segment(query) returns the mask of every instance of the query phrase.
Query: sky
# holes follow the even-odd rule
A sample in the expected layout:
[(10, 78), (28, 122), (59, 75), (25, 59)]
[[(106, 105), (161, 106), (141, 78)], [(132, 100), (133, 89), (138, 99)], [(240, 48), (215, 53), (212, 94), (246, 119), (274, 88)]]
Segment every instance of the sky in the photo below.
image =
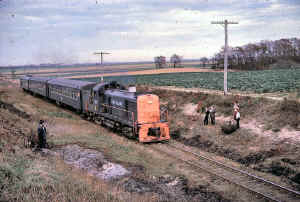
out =
[(152, 61), (155, 56), (163, 55), (169, 59), (172, 54), (177, 54), (186, 59), (199, 59), (203, 57), (210, 57), (219, 51), (224, 44), (224, 26), (211, 24), (212, 21), (222, 21), (226, 19), (240, 23), (235, 25), (229, 25), (229, 46), (237, 46), (264, 40), (276, 40), (282, 38), (300, 37), (300, 0), (0, 0), (0, 66), (37, 64), (46, 63), (98, 63), (100, 58), (92, 53), (102, 51), (112, 53), (104, 56), (104, 62), (119, 62)]

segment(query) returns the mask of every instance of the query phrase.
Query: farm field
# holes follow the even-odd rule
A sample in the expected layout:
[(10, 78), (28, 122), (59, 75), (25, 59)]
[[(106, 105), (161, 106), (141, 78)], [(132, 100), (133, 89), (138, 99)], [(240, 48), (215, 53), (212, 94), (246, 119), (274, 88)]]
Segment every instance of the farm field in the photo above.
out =
[(63, 75), (64, 78), (71, 78), (69, 79), (75, 78), (73, 79), (80, 78), (93, 78), (97, 77), (98, 78), (102, 77), (115, 76), (121, 76), (128, 75), (126, 76), (139, 75), (154, 75), (170, 73), (178, 73), (197, 72), (219, 72), (222, 70), (214, 70), (206, 68), (199, 68), (189, 67), (185, 67), (183, 68), (172, 68), (152, 69), (145, 69), (143, 70), (141, 69), (133, 71), (122, 71), (107, 73), (97, 73), (99, 74), (91, 73), (89, 72), (88, 74), (84, 75), (79, 75), (67, 76)]
[[(259, 93), (280, 92), (293, 92), (300, 88), (300, 69), (289, 69), (287, 70), (275, 70), (253, 71), (230, 72), (228, 75), (228, 86), (229, 90), (235, 90)], [(141, 75), (112, 76), (104, 77), (105, 81), (115, 80), (127, 85), (142, 85), (165, 86), (172, 86), (188, 88), (200, 88), (216, 90), (223, 90), (223, 72), (211, 72), (184, 72), (168, 74), (166, 73), (161, 74)], [(95, 81), (99, 81), (99, 77), (92, 78), (81, 78), (82, 80)]]
[(0, 68), (0, 73), (4, 75), (11, 75), (13, 71), (15, 75), (19, 75), (30, 74), (38, 76), (59, 76), (63, 75), (68, 76), (74, 75), (89, 74), (93, 73), (94, 74), (101, 73), (114, 72), (135, 71), (155, 68), (153, 64), (133, 64), (129, 65), (127, 64), (121, 65), (123, 64), (119, 64), (117, 65), (108, 65), (102, 66), (98, 65), (90, 66), (83, 66), (67, 67), (61, 66), (63, 67), (37, 67), (39, 66), (33, 67), (28, 67), (24, 68), (20, 67), (2, 68)]
[[(105, 64), (104, 66), (98, 65), (91, 65), (89, 66), (85, 65), (63, 66), (59, 66), (45, 67), (41, 66), (13, 67), (0, 67), (0, 74), (7, 76), (11, 76), (13, 74), (17, 76), (27, 74), (37, 76), (54, 76), (52, 77), (60, 76), (69, 77), (67, 78), (74, 77), (87, 76), (105, 74), (121, 74), (124, 72), (145, 71), (146, 70), (155, 70), (155, 63), (144, 63), (136, 64), (138, 63), (130, 64), (125, 63), (123, 64)], [(185, 68), (199, 69), (201, 67), (200, 62), (185, 62), (181, 65)], [(207, 65), (206, 69), (210, 67)]]

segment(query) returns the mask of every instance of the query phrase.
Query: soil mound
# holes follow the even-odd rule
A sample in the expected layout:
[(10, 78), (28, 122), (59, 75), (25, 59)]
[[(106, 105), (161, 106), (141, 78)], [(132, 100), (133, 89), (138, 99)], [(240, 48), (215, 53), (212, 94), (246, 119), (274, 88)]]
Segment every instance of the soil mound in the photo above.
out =
[(6, 109), (12, 113), (17, 115), (21, 117), (22, 118), (26, 119), (30, 119), (31, 118), (30, 115), (29, 115), (25, 112), (21, 111), (11, 104), (7, 103), (4, 102), (0, 100), (0, 108)]

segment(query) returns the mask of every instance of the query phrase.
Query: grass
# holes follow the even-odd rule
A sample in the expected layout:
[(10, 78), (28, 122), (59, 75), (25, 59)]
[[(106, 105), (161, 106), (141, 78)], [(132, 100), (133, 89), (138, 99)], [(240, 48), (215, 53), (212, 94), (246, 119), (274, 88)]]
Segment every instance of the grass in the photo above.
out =
[[(103, 143), (104, 139), (102, 135), (95, 133), (96, 128), (94, 125), (82, 120), (71, 119), (68, 117), (59, 117), (50, 112), (54, 112), (58, 109), (56, 106), (34, 97), (26, 101), (22, 100), (24, 96), (19, 92), (7, 93), (6, 101), (10, 101), (14, 100), (15, 103), (23, 103), (33, 107), (31, 117), (33, 121), (27, 121), (18, 116), (0, 108), (0, 119), (5, 121), (9, 120), (5, 127), (0, 126), (0, 201), (122, 201), (126, 200), (133, 201), (151, 201), (151, 196), (141, 196), (126, 193), (105, 182), (86, 175), (84, 171), (74, 169), (55, 157), (47, 156), (43, 156), (28, 149), (24, 148), (22, 135), (18, 131), (22, 131), (26, 134), (32, 130), (36, 131), (36, 126), (35, 122), (41, 117), (46, 118), (49, 131), (48, 139), (50, 144), (54, 142), (58, 146), (62, 144), (69, 144), (81, 141), (81, 144), (89, 144), (96, 149), (107, 148), (105, 147), (99, 147), (104, 143), (108, 145), (107, 149), (117, 148), (122, 149), (115, 143), (109, 140)], [(133, 153), (133, 152), (124, 147), (124, 152)], [(39, 107), (46, 111), (38, 111)], [(14, 95), (14, 99), (10, 96)], [(73, 133), (65, 133), (68, 131)], [(118, 156), (116, 151), (115, 156)]]
[[(256, 98), (241, 96), (242, 97), (227, 96), (223, 96), (211, 94), (173, 91), (141, 88), (141, 91), (149, 91), (158, 95), (162, 102), (166, 103), (169, 109), (170, 126), (171, 134), (180, 131), (176, 135), (182, 137), (181, 141), (205, 151), (229, 158), (237, 162), (246, 162), (258, 159), (259, 163), (250, 163), (252, 168), (265, 172), (273, 174), (280, 173), (281, 180), (275, 176), (266, 175), (267, 178), (280, 184), (287, 183), (286, 186), (293, 187), (293, 189), (299, 189), (299, 185), (295, 185), (294, 181), (298, 180), (297, 174), (300, 169), (296, 167), (299, 165), (299, 159), (296, 155), (300, 148), (296, 146), (297, 142), (292, 140), (293, 136), (284, 139), (279, 137), (286, 128), (290, 128), (294, 132), (299, 126), (300, 103), (293, 99), (284, 99), (280, 101), (271, 100), (260, 97)], [(217, 122), (217, 126), (203, 126), (203, 114), (197, 116), (194, 120), (184, 113), (185, 104), (194, 105), (200, 101), (204, 107), (206, 106), (215, 105), (217, 110), (216, 118)], [(225, 135), (220, 131), (220, 126), (226, 118), (232, 118), (233, 106), (233, 102), (238, 99), (242, 116), (241, 124), (241, 128), (230, 135)], [(286, 165), (281, 162), (283, 157), (288, 159), (288, 161), (293, 161), (298, 162), (294, 165)], [(261, 172), (257, 175), (264, 175)], [(264, 128), (267, 132), (259, 128)], [(272, 156), (268, 156), (271, 152)]]
[(99, 129), (98, 133), (72, 134), (67, 133), (65, 134), (61, 134), (59, 139), (55, 138), (49, 140), (51, 144), (53, 144), (57, 146), (61, 145), (72, 144), (78, 144), (84, 147), (90, 148), (102, 151), (109, 154), (107, 156), (115, 161), (124, 163), (130, 165), (139, 165), (145, 167), (147, 172), (151, 173), (154, 175), (162, 175), (168, 173), (170, 169), (160, 169), (173, 162), (173, 160), (162, 160), (159, 156), (150, 154), (145, 152), (144, 149), (145, 145), (140, 145), (137, 141), (124, 139), (123, 137), (119, 137), (111, 138), (111, 136), (116, 136), (118, 135), (109, 132), (105, 129)]
[(78, 117), (75, 116), (71, 113), (73, 112), (66, 112), (62, 110), (49, 111), (47, 110), (42, 110), (38, 108), (37, 110), (41, 115), (46, 116), (52, 118), (58, 118), (71, 119), (78, 120)]
[[(85, 173), (68, 166), (61, 160), (55, 157), (49, 156), (42, 156), (38, 153), (32, 153), (31, 150), (23, 148), (13, 135), (11, 137), (0, 138), (1, 151), (0, 154), (0, 201), (104, 201), (123, 201), (122, 199), (126, 198), (132, 201), (151, 201), (151, 197), (144, 197), (127, 194), (114, 188), (102, 181), (86, 175)], [(18, 142), (13, 154), (11, 151), (11, 142)]]
[[(77, 144), (85, 148), (91, 148), (103, 152), (108, 159), (114, 162), (120, 163), (128, 167), (141, 166), (145, 171), (144, 176), (158, 176), (166, 174), (186, 175), (192, 184), (208, 184), (213, 186), (220, 191), (220, 186), (214, 181), (204, 181), (205, 173), (200, 173), (192, 171), (185, 165), (179, 164), (178, 162), (150, 149), (145, 145), (139, 143), (119, 136), (97, 125), (81, 119), (77, 119), (77, 115), (70, 113), (73, 118), (59, 113), (60, 109), (54, 105), (43, 100), (29, 96), (27, 99), (23, 99), (24, 94), (18, 91), (12, 92), (8, 96), (8, 100), (13, 100), (15, 104), (22, 103), (32, 107), (32, 118), (34, 122), (21, 121), (15, 116), (10, 117), (9, 120), (15, 120), (16, 127), (22, 127), (17, 124), (36, 130), (35, 124), (40, 117), (46, 120), (49, 134), (48, 141), (52, 146), (59, 147), (68, 144)], [(16, 136), (12, 135), (7, 139), (0, 138), (0, 149), (4, 152), (0, 152), (0, 165), (6, 165), (3, 167), (4, 173), (11, 173), (13, 177), (11, 181), (3, 175), (1, 182), (5, 182), (9, 185), (3, 190), (5, 199), (19, 201), (117, 201), (124, 198), (130, 201), (151, 201), (151, 197), (126, 195), (125, 193), (100, 181), (88, 176), (83, 172), (72, 168), (66, 165), (58, 159), (40, 156), (21, 147), (14, 149), (16, 154), (10, 153), (12, 145), (19, 145), (23, 143), (15, 140)], [(235, 99), (232, 95), (224, 99), (219, 96), (194, 93), (177, 93), (162, 91), (156, 91), (163, 101), (167, 101), (169, 106), (176, 105), (173, 111), (170, 111), (171, 121), (171, 130), (176, 127), (177, 121), (173, 118), (182, 118), (184, 122), (184, 127), (192, 125), (199, 125), (200, 118), (197, 122), (191, 122), (184, 117), (180, 108), (185, 103), (197, 103), (199, 99), (206, 105), (217, 104), (217, 113), (224, 114), (229, 116), (232, 112), (232, 104)], [(233, 136), (221, 136), (216, 129), (200, 127), (195, 127), (192, 131), (199, 134), (204, 138), (215, 142), (225, 147), (236, 146), (240, 145), (239, 149), (246, 155), (248, 151), (244, 150), (250, 146), (268, 147), (271, 145), (264, 145), (264, 140), (250, 133), (250, 131), (244, 130)], [(281, 106), (280, 102), (275, 102), (260, 98), (250, 98), (244, 97), (239, 101), (244, 114), (248, 117), (254, 117), (262, 112), (258, 110), (266, 109), (271, 110), (263, 112), (263, 117), (268, 117), (274, 108)], [(291, 103), (282, 103), (283, 112), (289, 112), (295, 108), (290, 107)], [(232, 196), (240, 195), (234, 191), (228, 191), (232, 189), (227, 186), (225, 195), (232, 194)], [(189, 132), (192, 130), (188, 129), (185, 131)], [(17, 182), (20, 186), (15, 186)], [(270, 107), (262, 108), (270, 105)]]
[[(232, 116), (233, 112), (233, 104), (235, 100), (238, 100), (241, 110), (241, 114), (243, 117), (243, 119), (255, 118), (256, 121), (264, 124), (266, 128), (271, 129), (280, 129), (288, 126), (297, 129), (299, 126), (300, 103), (297, 100), (284, 98), (282, 101), (277, 101), (266, 99), (262, 97), (235, 96), (231, 95), (225, 96), (212, 94), (187, 92), (181, 92), (162, 90), (156, 89), (150, 90), (147, 88), (142, 87), (137, 89), (140, 91), (150, 91), (160, 97), (161, 101), (167, 103), (168, 108), (171, 116), (176, 118), (171, 120), (172, 128), (177, 128), (178, 121), (176, 117), (181, 117), (181, 107), (187, 103), (191, 103), (196, 104), (200, 101), (203, 107), (208, 107), (212, 105), (215, 105), (217, 109), (217, 114), (227, 116)], [(175, 106), (174, 110), (172, 106)], [(186, 122), (185, 125), (189, 125)]]
[(105, 192), (108, 190), (101, 189), (101, 186), (94, 188), (79, 178), (74, 178), (67, 170), (57, 171), (53, 165), (57, 165), (57, 162), (50, 162), (40, 159), (33, 161), (29, 161), (21, 156), (5, 159), (6, 163), (0, 165), (0, 186), (4, 191), (2, 192), (0, 200), (17, 201), (121, 201), (114, 197), (109, 193)]

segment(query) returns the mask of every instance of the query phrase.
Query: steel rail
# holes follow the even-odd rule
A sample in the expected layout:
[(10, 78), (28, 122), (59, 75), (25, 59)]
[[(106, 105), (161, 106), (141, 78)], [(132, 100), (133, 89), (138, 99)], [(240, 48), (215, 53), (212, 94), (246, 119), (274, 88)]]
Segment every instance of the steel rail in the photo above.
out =
[(223, 167), (228, 168), (236, 172), (238, 172), (248, 176), (265, 183), (270, 184), (274, 186), (289, 192), (295, 194), (295, 195), (300, 197), (300, 192), (290, 189), (281, 185), (275, 183), (263, 178), (247, 172), (236, 168), (234, 168), (230, 166), (223, 163), (221, 163), (215, 160), (209, 158), (203, 155), (198, 154), (194, 152), (183, 149), (175, 146), (171, 144), (168, 144), (168, 146), (175, 148), (184, 152), (192, 154), (198, 157), (214, 163), (218, 165)]
[(177, 160), (190, 165), (191, 166), (209, 173), (213, 175), (229, 182), (245, 189), (255, 194), (262, 196), (262, 197), (271, 201), (278, 202), (283, 202), (279, 200), (274, 198), (271, 196), (265, 194), (253, 189), (239, 183), (232, 181), (232, 180), (218, 174), (199, 165), (200, 164), (193, 163), (187, 160), (182, 159), (174, 155), (156, 148), (154, 149), (156, 149), (163, 153), (167, 154), (167, 155), (172, 157)]
[[(267, 194), (254, 189), (247, 186), (234, 181), (234, 180), (228, 178), (216, 173), (216, 172), (209, 169), (205, 168), (197, 163), (192, 162), (188, 160), (185, 160), (173, 154), (171, 154), (160, 149), (156, 148), (154, 148), (161, 152), (166, 154), (174, 158), (175, 159), (185, 163), (198, 169), (200, 169), (213, 175), (225, 180), (229, 182), (245, 189), (249, 191), (266, 199), (277, 202), (281, 202), (281, 200), (275, 198)], [(226, 168), (230, 168), (230, 170), (232, 170), (236, 172), (241, 171), (241, 170), (236, 169), (216, 161), (208, 158), (209, 157), (202, 156), (193, 152), (177, 147), (173, 145), (170, 142), (165, 145), (167, 145), (183, 152), (192, 154), (197, 157), (211, 162), (218, 166), (220, 166)], [(271, 184), (272, 186), (276, 186), (277, 184), (272, 182), (268, 183), (269, 181), (257, 176), (251, 174), (244, 171), (240, 172), (240, 173), (252, 178), (256, 177), (258, 177), (254, 179), (259, 179), (259, 181), (264, 183)], [(298, 195), (299, 195), (297, 191), (291, 190), (291, 193)], [(286, 188), (285, 191), (289, 191), (291, 189)], [(246, 173), (248, 174), (250, 175), (246, 175)], [(281, 187), (283, 186), (278, 185)]]

